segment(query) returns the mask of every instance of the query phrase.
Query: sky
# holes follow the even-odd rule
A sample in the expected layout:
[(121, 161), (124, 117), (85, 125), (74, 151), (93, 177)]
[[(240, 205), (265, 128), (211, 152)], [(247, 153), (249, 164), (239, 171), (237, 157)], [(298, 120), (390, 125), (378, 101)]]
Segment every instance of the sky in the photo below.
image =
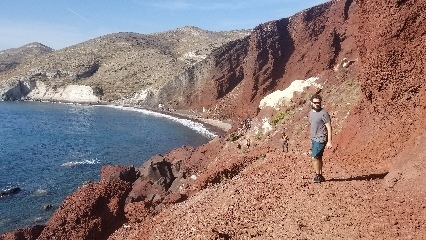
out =
[(56, 50), (83, 42), (107, 34), (121, 32), (133, 32), (143, 34), (147, 34), (166, 31), (188, 26), (192, 26), (211, 31), (224, 31), (246, 29), (252, 29), (262, 23), (291, 16), (300, 11), (328, 1), (326, 0), (209, 0), (96, 0), (0, 0), (0, 51), (12, 48), (16, 48), (32, 42), (38, 42)]

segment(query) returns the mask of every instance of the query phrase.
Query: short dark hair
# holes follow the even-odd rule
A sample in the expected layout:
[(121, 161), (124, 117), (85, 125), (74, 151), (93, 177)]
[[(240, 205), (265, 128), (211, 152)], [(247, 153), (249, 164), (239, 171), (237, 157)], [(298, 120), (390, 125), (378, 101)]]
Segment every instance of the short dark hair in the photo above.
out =
[(318, 94), (314, 94), (310, 99), (310, 100), (312, 103), (313, 99), (319, 99), (322, 103), (322, 97)]

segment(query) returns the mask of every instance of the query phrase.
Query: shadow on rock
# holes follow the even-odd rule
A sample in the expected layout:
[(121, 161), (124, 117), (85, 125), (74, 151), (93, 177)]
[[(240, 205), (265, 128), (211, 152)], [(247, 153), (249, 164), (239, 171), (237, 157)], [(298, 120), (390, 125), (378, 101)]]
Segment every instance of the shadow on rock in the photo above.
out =
[(386, 173), (377, 174), (373, 174), (365, 175), (354, 177), (340, 179), (336, 178), (332, 178), (326, 181), (362, 181), (369, 180), (384, 179), (388, 172), (384, 172)]

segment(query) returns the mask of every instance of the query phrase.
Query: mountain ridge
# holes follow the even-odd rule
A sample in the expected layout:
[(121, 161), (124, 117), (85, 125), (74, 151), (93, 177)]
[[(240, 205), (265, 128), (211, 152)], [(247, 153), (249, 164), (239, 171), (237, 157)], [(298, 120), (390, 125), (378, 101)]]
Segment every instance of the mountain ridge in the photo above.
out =
[[(227, 42), (247, 35), (248, 31), (212, 32), (193, 27), (185, 27), (174, 30), (152, 34), (124, 33), (113, 33), (89, 40), (82, 43), (52, 52), (47, 55), (42, 55), (29, 61), (22, 63), (11, 71), (2, 74), (0, 82), (6, 82), (3, 93), (16, 84), (16, 80), (27, 83), (41, 81), (53, 88), (64, 87), (70, 84), (78, 84), (100, 89), (104, 92), (103, 101), (116, 101), (123, 98), (129, 98), (138, 92), (150, 89), (155, 92), (163, 83), (175, 77), (176, 73), (182, 72), (184, 68), (202, 60), (214, 49)], [(5, 99), (17, 99), (26, 98), (25, 94), (12, 95), (5, 94)]]

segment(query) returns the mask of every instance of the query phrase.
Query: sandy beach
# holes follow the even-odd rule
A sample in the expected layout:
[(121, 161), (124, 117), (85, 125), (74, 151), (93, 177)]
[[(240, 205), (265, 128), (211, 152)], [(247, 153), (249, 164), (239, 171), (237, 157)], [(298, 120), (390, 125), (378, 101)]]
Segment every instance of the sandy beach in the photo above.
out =
[(152, 109), (148, 109), (144, 108), (144, 109), (172, 116), (179, 118), (187, 119), (192, 121), (200, 123), (205, 126), (208, 130), (218, 135), (219, 136), (223, 136), (230, 130), (232, 126), (231, 123), (228, 123), (223, 121), (212, 119), (201, 118), (193, 114), (189, 113), (190, 112), (185, 110), (165, 111)]

